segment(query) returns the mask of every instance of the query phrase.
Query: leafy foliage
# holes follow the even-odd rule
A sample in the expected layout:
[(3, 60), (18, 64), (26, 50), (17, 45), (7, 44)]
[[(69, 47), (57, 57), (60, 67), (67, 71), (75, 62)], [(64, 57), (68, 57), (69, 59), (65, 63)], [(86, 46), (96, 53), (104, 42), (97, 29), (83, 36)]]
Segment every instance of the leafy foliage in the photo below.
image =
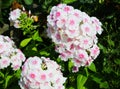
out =
[[(29, 28), (26, 26), (32, 26), (33, 22), (29, 19), (26, 20), (22, 22), (24, 30), (22, 30), (22, 35), (18, 32), (16, 33), (14, 30), (13, 34), (18, 34), (14, 36), (20, 39), (17, 46), (21, 48), (21, 49), (25, 54), (28, 57), (37, 55), (38, 56), (44, 56), (49, 57), (54, 60), (58, 62), (61, 65), (64, 76), (68, 78), (65, 84), (66, 88), (67, 89), (94, 89), (92, 88), (99, 89), (119, 89), (120, 87), (120, 55), (120, 43), (119, 39), (120, 29), (120, 24), (119, 26), (120, 20), (119, 21), (120, 16), (120, 1), (118, 0), (15, 0), (17, 1), (22, 4), (29, 10), (34, 11), (32, 12), (39, 16), (39, 22), (34, 24), (38, 26), (35, 31), (34, 27), (30, 27), (30, 29), (26, 29)], [(50, 11), (52, 6), (59, 4), (60, 3), (65, 3), (71, 5), (76, 8), (86, 12), (87, 13), (92, 16), (95, 16), (99, 18), (103, 24), (103, 29), (104, 29), (103, 33), (99, 38), (99, 46), (101, 50), (101, 52), (97, 60), (89, 66), (85, 68), (80, 68), (80, 71), (77, 73), (72, 73), (71, 70), (72, 63), (69, 61), (68, 63), (64, 62), (63, 62), (58, 58), (58, 54), (54, 51), (54, 45), (51, 41), (51, 40), (46, 37), (46, 33), (45, 32), (47, 27), (46, 26), (46, 18)], [(13, 0), (0, 0), (0, 31), (4, 31), (0, 33), (1, 34), (8, 35), (12, 37), (10, 38), (15, 38), (11, 33), (11, 29), (13, 29), (13, 27), (9, 26), (9, 30), (8, 31), (8, 27), (4, 28), (4, 27), (7, 23), (9, 25), (9, 21), (5, 19), (8, 18), (10, 7), (12, 4)], [(16, 71), (12, 76), (12, 74), (9, 69), (8, 74), (4, 74), (7, 72), (5, 71), (0, 70), (0, 88), (7, 89), (19, 89), (18, 82), (15, 81), (20, 78), (20, 71)], [(30, 23), (24, 27), (24, 23), (25, 25), (27, 21), (28, 22)], [(4, 81), (4, 85), (2, 85), (3, 83)], [(19, 29), (14, 29), (17, 30)]]

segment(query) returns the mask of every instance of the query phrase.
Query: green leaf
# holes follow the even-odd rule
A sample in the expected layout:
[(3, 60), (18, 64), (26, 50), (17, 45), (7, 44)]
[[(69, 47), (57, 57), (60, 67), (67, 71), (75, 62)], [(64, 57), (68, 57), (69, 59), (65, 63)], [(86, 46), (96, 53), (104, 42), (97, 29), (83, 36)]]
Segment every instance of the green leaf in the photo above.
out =
[(114, 41), (113, 41), (111, 39), (107, 40), (107, 41), (109, 45), (114, 47), (115, 43), (114, 45)]
[(17, 70), (15, 74), (14, 73), (15, 77), (20, 78), (21, 74), (21, 70), (19, 70), (21, 69)]
[(96, 67), (94, 63), (91, 63), (90, 67), (89, 65), (88, 68), (89, 69), (94, 72), (96, 72)]
[(77, 0), (63, 0), (63, 3), (67, 4), (75, 2)]
[(33, 0), (24, 0), (25, 4), (30, 5), (33, 3)]
[(76, 89), (74, 87), (70, 87), (69, 89)]
[(37, 47), (33, 47), (32, 49), (33, 51), (37, 51)]
[(98, 45), (103, 52), (103, 53), (107, 53), (107, 48), (102, 45), (103, 44), (98, 44)]
[(74, 64), (73, 63), (71, 60), (69, 60), (68, 65), (68, 69), (70, 72)]
[(33, 36), (33, 38), (32, 36), (33, 40), (39, 41), (42, 42), (42, 38), (39, 36), (39, 32), (37, 30), (36, 32)]
[(3, 9), (7, 8), (12, 4), (14, 0), (2, 0), (2, 4), (1, 8)]
[(113, 2), (120, 4), (120, 0), (114, 0)]
[(100, 84), (103, 79), (103, 78), (99, 76), (101, 75), (94, 74), (92, 75), (90, 75), (93, 81), (94, 81), (99, 84)]
[(51, 54), (45, 51), (41, 51), (40, 54), (40, 55), (49, 56)]
[(0, 73), (0, 77), (4, 78), (4, 75), (1, 71)]
[(84, 75), (80, 74), (77, 76), (77, 89), (85, 89), (84, 85), (86, 82), (88, 77)]
[(106, 81), (100, 83), (100, 88), (108, 89), (109, 87), (108, 82)]
[(120, 59), (115, 59), (114, 62), (118, 65), (120, 65)]
[(22, 41), (20, 44), (21, 47), (25, 47), (31, 40), (33, 38), (27, 38), (23, 40)]
[(8, 87), (10, 79), (14, 76), (11, 75), (8, 75), (5, 80), (5, 87), (4, 85), (5, 89)]
[(104, 0), (99, 0), (100, 5), (101, 4), (104, 3)]

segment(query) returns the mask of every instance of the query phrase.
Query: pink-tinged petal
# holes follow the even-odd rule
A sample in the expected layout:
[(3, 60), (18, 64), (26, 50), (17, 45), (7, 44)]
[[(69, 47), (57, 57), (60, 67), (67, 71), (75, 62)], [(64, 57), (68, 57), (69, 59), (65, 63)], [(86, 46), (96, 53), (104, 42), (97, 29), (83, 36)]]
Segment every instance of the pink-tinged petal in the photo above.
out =
[(79, 54), (79, 58), (83, 59), (84, 58), (85, 58), (84, 54), (80, 53), (82, 54)]
[(56, 12), (56, 16), (57, 18), (62, 14), (60, 12)]
[(88, 44), (89, 41), (86, 39), (83, 41), (84, 44)]
[(57, 85), (60, 81), (60, 78), (59, 77), (56, 81)]
[(36, 75), (34, 73), (30, 73), (29, 76), (31, 79), (35, 79)]
[(40, 77), (41, 80), (45, 81), (46, 79), (46, 74), (41, 74)]
[(69, 6), (65, 6), (64, 9), (65, 13), (66, 12), (70, 11), (70, 7)]
[(74, 25), (75, 23), (75, 21), (71, 19), (69, 22), (69, 25)]
[(72, 72), (78, 72), (79, 70), (79, 68), (75, 66), (72, 68)]

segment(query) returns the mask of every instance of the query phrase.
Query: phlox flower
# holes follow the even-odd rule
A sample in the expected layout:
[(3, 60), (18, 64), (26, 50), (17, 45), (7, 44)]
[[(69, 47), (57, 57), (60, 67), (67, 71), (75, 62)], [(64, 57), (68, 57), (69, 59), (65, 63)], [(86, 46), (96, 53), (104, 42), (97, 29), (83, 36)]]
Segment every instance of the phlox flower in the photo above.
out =
[(96, 34), (96, 30), (90, 25), (92, 24), (85, 23), (81, 25), (81, 29), (83, 33), (83, 35), (85, 35), (92, 36)]
[[(54, 61), (50, 60), (50, 58), (40, 57), (42, 58), (40, 58), (36, 56), (28, 58), (26, 62), (23, 64), (22, 68), (21, 77), (19, 83), (21, 89), (59, 89), (58, 87), (62, 87), (60, 89), (64, 89), (64, 85), (63, 85), (65, 82), (66, 78), (64, 77), (63, 76), (62, 72), (60, 70), (60, 66)], [(38, 66), (39, 63), (39, 68)], [(31, 66), (33, 67), (30, 67)]]
[(92, 63), (94, 59), (96, 59), (100, 52), (99, 48), (97, 45), (98, 41), (97, 34), (101, 34), (103, 30), (101, 26), (102, 26), (101, 22), (95, 17), (90, 17), (88, 14), (77, 9), (75, 9), (71, 6), (64, 4), (60, 4), (56, 6), (55, 7), (54, 5), (50, 12), (50, 13), (47, 17), (47, 21), (48, 21), (47, 25), (48, 27), (47, 32), (47, 36), (52, 39), (52, 40), (55, 44), (55, 51), (59, 53), (59, 57), (64, 61), (69, 61), (70, 59), (73, 63), (73, 72), (77, 72), (79, 68), (79, 67), (83, 66), (87, 66), (91, 64)]
[(3, 69), (8, 67), (8, 65), (9, 67), (10, 65), (13, 70), (18, 70), (21, 66), (23, 61), (24, 62), (25, 61), (25, 57), (23, 53), (21, 53), (23, 52), (19, 50), (21, 49), (17, 49), (13, 41), (7, 36), (0, 35), (0, 69)]
[(2, 57), (0, 60), (0, 69), (2, 69), (7, 68), (10, 64), (10, 60), (6, 57)]
[(93, 59), (97, 59), (95, 58), (99, 55), (100, 51), (98, 46), (96, 45), (94, 45), (90, 50), (90, 54)]
[(14, 23), (14, 27), (16, 28), (20, 28), (20, 21), (19, 20), (15, 20)]
[(15, 21), (16, 20), (20, 17), (21, 13), (21, 10), (17, 8), (17, 9), (14, 10), (10, 12), (10, 15), (9, 20)]
[(80, 36), (79, 44), (78, 44), (82, 49), (86, 49), (90, 48), (93, 44), (93, 39), (89, 38), (91, 37), (85, 36)]

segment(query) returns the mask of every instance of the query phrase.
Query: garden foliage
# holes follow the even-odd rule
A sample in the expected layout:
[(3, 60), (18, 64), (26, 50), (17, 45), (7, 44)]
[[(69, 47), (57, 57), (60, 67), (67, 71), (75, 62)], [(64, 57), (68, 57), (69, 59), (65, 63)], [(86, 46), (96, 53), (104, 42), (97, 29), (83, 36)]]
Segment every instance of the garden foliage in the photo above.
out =
[[(34, 71), (42, 74), (47, 73), (41, 79), (45, 80), (43, 83), (50, 85), (48, 86), (53, 86), (57, 89), (58, 86), (56, 80), (57, 77), (60, 82), (59, 85), (65, 85), (58, 88), (63, 89), (78, 89), (119, 89), (120, 87), (120, 43), (119, 39), (120, 29), (120, 0), (0, 0), (0, 34), (7, 37), (0, 38), (0, 89), (20, 89), (20, 86), (24, 85), (30, 81), (27, 80), (27, 76), (34, 67), (39, 71)], [(80, 11), (86, 15), (86, 14), (92, 18), (94, 15), (93, 22), (95, 18), (99, 22), (99, 26), (102, 28), (101, 32), (91, 33), (99, 37), (94, 39), (95, 46), (99, 49), (100, 53), (96, 57), (90, 54), (92, 48), (91, 44), (87, 46), (82, 45), (82, 48), (84, 48), (84, 52), (79, 51), (72, 55), (67, 55), (63, 62), (61, 55), (60, 43), (59, 42), (61, 39), (55, 39), (55, 33), (60, 33), (56, 31), (57, 27), (62, 29), (73, 28), (69, 27), (64, 28), (61, 24), (57, 23), (53, 23), (49, 17), (51, 12), (53, 14), (56, 12), (51, 7), (56, 6), (61, 3), (71, 6), (75, 9)], [(77, 64), (71, 60), (76, 57), (79, 52), (89, 55), (95, 60), (90, 61), (86, 67), (86, 61), (82, 62), (84, 64)], [(66, 43), (65, 39), (68, 38), (74, 43), (73, 40), (77, 35), (81, 35), (77, 32), (73, 35), (66, 31), (65, 33), (68, 34), (68, 37), (65, 37), (64, 33), (57, 34), (58, 38), (62, 35), (64, 35), (64, 40), (62, 40), (66, 46), (62, 47), (67, 47), (68, 44)], [(53, 67), (52, 73), (56, 74), (60, 74), (60, 76), (52, 76), (54, 80), (46, 80), (45, 77), (50, 72), (49, 68)], [(29, 65), (34, 58), (38, 59), (36, 62), (40, 63), (41, 68), (35, 66), (31, 67)], [(9, 61), (8, 58), (14, 60), (17, 55), (19, 60), (21, 57), (22, 59), (19, 64), (14, 68), (15, 61)], [(1, 61), (4, 56), (8, 62), (7, 66), (1, 65)], [(94, 36), (88, 33), (84, 33), (83, 35), (87, 34), (88, 37), (84, 36), (89, 42)], [(38, 81), (37, 83), (32, 80), (33, 84), (28, 87), (35, 87), (34, 83), (38, 84), (35, 89), (39, 87)], [(84, 28), (84, 21), (79, 21), (79, 19), (74, 19), (82, 24), (81, 28)], [(27, 69), (31, 70), (26, 73), (21, 65), (23, 64)], [(15, 9), (17, 13), (16, 17), (12, 17)], [(54, 32), (48, 35), (48, 28)], [(3, 49), (3, 44), (7, 44), (6, 49)], [(61, 50), (68, 51), (69, 47)], [(25, 61), (25, 56), (27, 61), (24, 63), (21, 63)], [(91, 22), (87, 25), (92, 25)], [(52, 66), (51, 64), (52, 63), (56, 66)], [(73, 49), (71, 52), (74, 53)], [(46, 87), (47, 89), (51, 87)], [(91, 26), (94, 27), (95, 25)], [(68, 15), (73, 16), (69, 14)], [(72, 17), (69, 18), (72, 19)], [(7, 39), (8, 40), (2, 40)], [(88, 49), (90, 50), (85, 50)], [(57, 44), (56, 41), (57, 40)]]

